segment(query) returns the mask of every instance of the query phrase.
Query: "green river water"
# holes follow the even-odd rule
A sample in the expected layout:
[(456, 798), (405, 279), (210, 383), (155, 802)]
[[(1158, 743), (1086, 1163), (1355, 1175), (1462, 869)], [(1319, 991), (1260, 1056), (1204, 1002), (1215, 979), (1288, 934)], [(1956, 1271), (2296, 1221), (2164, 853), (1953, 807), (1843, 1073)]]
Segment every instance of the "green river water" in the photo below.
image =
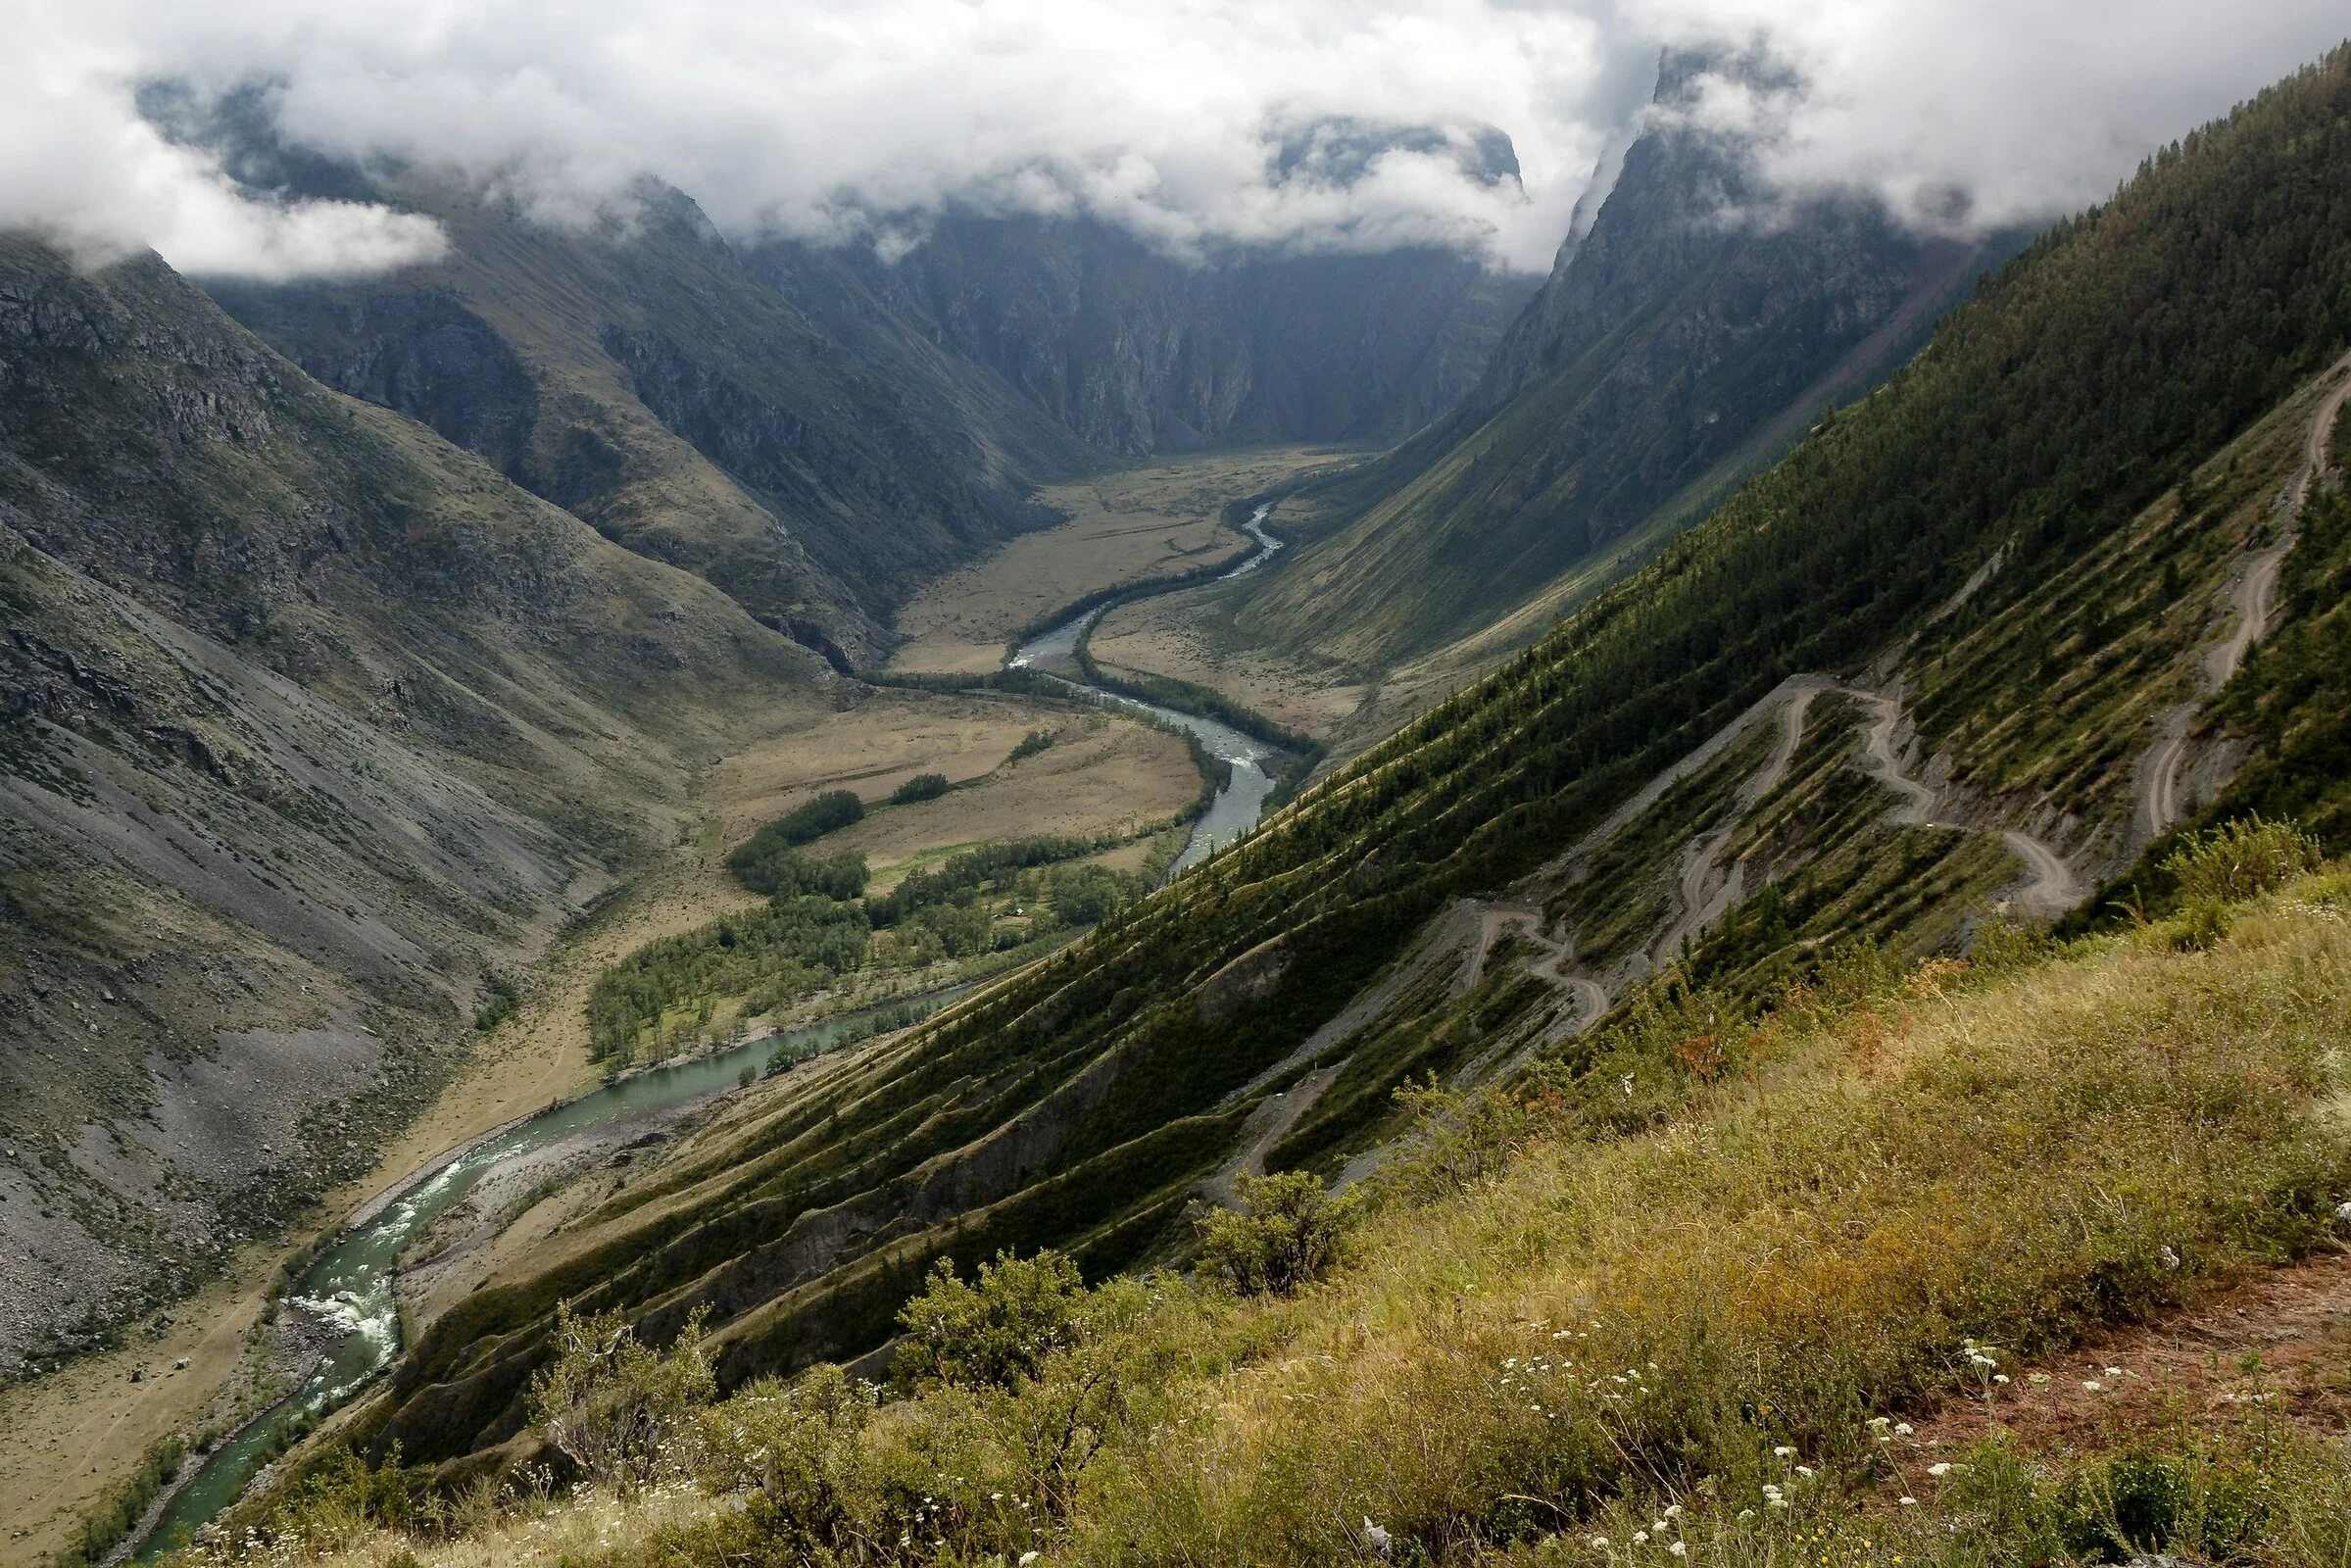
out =
[(399, 1322), (393, 1285), (397, 1260), (410, 1240), (464, 1198), (500, 1162), (550, 1145), (583, 1129), (687, 1106), (735, 1087), (745, 1066), (761, 1067), (778, 1047), (808, 1044), (822, 1052), (867, 1015), (854, 1013), (787, 1033), (756, 1039), (721, 1054), (634, 1075), (541, 1113), (475, 1144), (402, 1191), (365, 1222), (355, 1225), (306, 1271), (286, 1295), (287, 1309), (309, 1313), (329, 1331), (325, 1359), (298, 1390), (203, 1457), (195, 1474), (175, 1493), (137, 1549), (139, 1558), (152, 1558), (230, 1505), (262, 1465), (282, 1449), (292, 1429), (335, 1407), (390, 1362), (399, 1349)]

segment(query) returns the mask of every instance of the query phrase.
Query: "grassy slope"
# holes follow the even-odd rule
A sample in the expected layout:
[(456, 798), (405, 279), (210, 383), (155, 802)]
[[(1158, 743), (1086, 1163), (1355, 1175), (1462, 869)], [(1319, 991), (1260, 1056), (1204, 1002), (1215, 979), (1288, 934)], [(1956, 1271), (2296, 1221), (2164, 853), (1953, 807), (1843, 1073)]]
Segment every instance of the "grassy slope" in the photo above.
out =
[[(1392, 1181), (1334, 1280), (1294, 1300), (1242, 1301), (1166, 1278), (1125, 1303), (1117, 1325), (1007, 1395), (937, 1393), (830, 1429), (796, 1427), (764, 1387), (721, 1409), (768, 1442), (810, 1443), (747, 1509), (674, 1489), (534, 1510), (457, 1542), (415, 1544), (422, 1562), (715, 1563), (792, 1554), (795, 1530), (828, 1530), (895, 1561), (967, 1561), (1040, 1548), (1049, 1562), (1276, 1564), (1371, 1559), (1361, 1521), (1377, 1522), (1407, 1560), (1614, 1561), (1588, 1534), (1627, 1538), (1673, 1506), (1665, 1536), (1708, 1544), (1730, 1560), (1784, 1561), (1807, 1532), (1929, 1484), (1886, 1463), (1865, 1420), (1916, 1416), (1988, 1387), (1961, 1346), (1990, 1340), (2002, 1365), (2204, 1298), (2248, 1270), (2326, 1245), (2350, 1169), (2336, 1108), (2343, 1089), (2333, 1022), (2351, 1008), (2351, 888), (2337, 872), (2245, 906), (2212, 952), (2178, 952), (2170, 929), (2085, 941), (2044, 959), (2006, 966), (1848, 967), (1786, 1003), (1699, 1075), (1684, 1030), (1623, 1030), (1590, 1070), (1544, 1072), (1468, 1121), (1452, 1121)], [(1054, 1457), (1070, 1400), (1108, 1378), (1113, 1395), (1089, 1406), (1101, 1447), (1076, 1479)], [(1955, 1552), (1943, 1525), (1989, 1528), (1954, 1486), (1951, 1508), (1903, 1538), (1912, 1552)], [(350, 1525), (328, 1562), (383, 1564), (405, 1542)], [(1787, 1518), (1765, 1506), (1767, 1487), (1798, 1494)]]
[[(1249, 1082), (1340, 1010), (1454, 895), (1494, 888), (1556, 851), (1632, 790), (1793, 670), (1850, 668), (1926, 628), (1996, 549), (2010, 613), (2082, 553), (2130, 532), (2178, 480), (2251, 426), (2351, 337), (2351, 251), (2338, 173), (2350, 161), (2351, 58), (2338, 54), (2162, 158), (2104, 209), (2060, 226), (2000, 274), (1887, 386), (1835, 420), (1655, 563), (1477, 689), (1445, 704), (1267, 824), (1254, 839), (1036, 971), (962, 1004), (906, 1053), (793, 1114), (800, 1126), (728, 1147), (747, 1171), (771, 1153), (796, 1174), (693, 1207), (699, 1223), (609, 1227), (603, 1250), (476, 1297), (406, 1364), (379, 1434), (442, 1455), (469, 1424), (507, 1433), (552, 1299), (572, 1291), (672, 1321), (699, 1296), (720, 1299), (729, 1367), (739, 1374), (871, 1341), (886, 1305), (932, 1254), (1082, 1240), (1097, 1269), (1139, 1254), (1164, 1230), (1187, 1175), (1213, 1158), (1215, 1126), (1248, 1110)], [(1880, 868), (1887, 930), (1927, 931), (1952, 914), (1916, 904), (1930, 864), (1855, 854)], [(2038, 667), (1998, 664), (1936, 716), (1955, 733), (1968, 715), (2032, 705)], [(1956, 860), (1935, 874), (1955, 896), (1998, 882), (1996, 868)], [(1831, 926), (1870, 912), (1842, 908), (1826, 872), (1808, 917)], [(1823, 820), (1868, 820), (1883, 805), (1827, 801)]]

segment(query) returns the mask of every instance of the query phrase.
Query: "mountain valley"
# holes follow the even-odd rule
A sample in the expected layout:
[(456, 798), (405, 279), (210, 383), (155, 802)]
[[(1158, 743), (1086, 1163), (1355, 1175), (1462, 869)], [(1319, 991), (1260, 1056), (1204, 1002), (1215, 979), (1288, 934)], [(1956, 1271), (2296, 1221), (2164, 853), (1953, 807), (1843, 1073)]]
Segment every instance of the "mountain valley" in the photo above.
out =
[[(360, 200), (438, 224), (439, 256), (348, 275), (185, 277), (149, 251), (97, 264), (0, 228), (0, 1561), (337, 1564), (1366, 1563), (2324, 1562), (2351, 1532), (2340, 1391), (2313, 1368), (2351, 1320), (2330, 1260), (2351, 1237), (2351, 1159), (2339, 1126), (2351, 950), (2351, 44), (2158, 149), (2098, 205), (2027, 222), (1787, 177), (1774, 120), (1809, 83), (1764, 45), (1667, 48), (1540, 280), (1406, 227), (1375, 248), (1159, 242), (1095, 212), (955, 202), (848, 244), (738, 231), (651, 174), (577, 222), (422, 162), (312, 153), (280, 132), (269, 95), (146, 86), (143, 114), (269, 201)], [(1267, 198), (1358, 202), (1407, 176), (1533, 199), (1510, 138), (1487, 125), (1307, 117), (1258, 130)]]

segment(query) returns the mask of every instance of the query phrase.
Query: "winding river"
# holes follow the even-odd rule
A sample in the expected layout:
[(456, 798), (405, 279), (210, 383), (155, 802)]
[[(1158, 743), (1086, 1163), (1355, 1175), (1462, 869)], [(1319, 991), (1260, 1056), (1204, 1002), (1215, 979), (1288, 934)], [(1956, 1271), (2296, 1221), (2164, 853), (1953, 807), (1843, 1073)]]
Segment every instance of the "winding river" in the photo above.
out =
[[(1100, 703), (1142, 712), (1196, 737), (1210, 755), (1228, 764), (1228, 779), (1200, 817), (1169, 872), (1172, 877), (1253, 828), (1276, 785), (1266, 764), (1279, 755), (1279, 750), (1215, 719), (1128, 696), (1083, 681), (1076, 660), (1077, 643), (1112, 606), (1105, 605), (1081, 612), (1021, 645), (1007, 661), (1007, 667), (1034, 670)], [(1284, 545), (1264, 525), (1274, 503), (1262, 503), (1241, 527), (1258, 547), (1213, 581), (1227, 581), (1259, 570)]]
[[(136, 1550), (142, 1560), (162, 1553), (183, 1528), (192, 1531), (227, 1508), (260, 1468), (284, 1446), (291, 1429), (335, 1407), (389, 1363), (399, 1348), (399, 1322), (393, 1280), (401, 1251), (429, 1224), (460, 1201), (502, 1162), (552, 1145), (584, 1130), (682, 1109), (736, 1086), (745, 1068), (760, 1068), (779, 1046), (807, 1045), (822, 1051), (870, 1014), (850, 1013), (788, 1033), (759, 1037), (714, 1055), (628, 1077), (477, 1140), (417, 1180), (362, 1208), (339, 1242), (305, 1272), (287, 1294), (287, 1309), (307, 1313), (325, 1334), (324, 1359), (298, 1389), (218, 1446), (173, 1494)], [(959, 990), (926, 1000), (943, 1007)]]
[[(299, 1389), (219, 1446), (172, 1494), (136, 1550), (149, 1559), (227, 1508), (262, 1466), (283, 1448), (294, 1427), (331, 1410), (390, 1363), (400, 1347), (394, 1277), (401, 1252), (424, 1228), (463, 1200), (501, 1162), (550, 1146), (582, 1130), (687, 1107), (736, 1085), (744, 1068), (761, 1066), (778, 1045), (806, 1043), (824, 1050), (862, 1015), (850, 1014), (780, 1036), (762, 1037), (699, 1060), (637, 1074), (477, 1140), (428, 1174), (363, 1209), (336, 1245), (313, 1263), (287, 1294), (288, 1308), (309, 1314), (327, 1337), (323, 1360)], [(1279, 751), (1217, 720), (1112, 692), (1075, 678), (1077, 642), (1109, 606), (1084, 612), (1018, 648), (1007, 665), (1035, 670), (1100, 703), (1142, 712), (1193, 735), (1229, 768), (1228, 778), (1199, 820), (1169, 875), (1177, 874), (1253, 828), (1276, 785), (1266, 765)], [(1242, 526), (1257, 548), (1214, 580), (1229, 580), (1260, 569), (1284, 545), (1263, 526), (1273, 503), (1265, 503)]]

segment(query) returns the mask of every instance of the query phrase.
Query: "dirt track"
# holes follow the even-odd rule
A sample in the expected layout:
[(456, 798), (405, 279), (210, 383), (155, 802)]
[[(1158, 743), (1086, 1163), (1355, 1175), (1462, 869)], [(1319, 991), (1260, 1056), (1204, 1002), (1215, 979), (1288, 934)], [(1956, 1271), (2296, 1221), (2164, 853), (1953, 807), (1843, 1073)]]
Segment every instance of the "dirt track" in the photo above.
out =
[(2227, 636), (2207, 650), (2200, 664), (2201, 688), (2196, 696), (2167, 712), (2159, 723), (2157, 737), (2141, 765), (2132, 824), (2132, 843), (2140, 846), (2159, 837), (2185, 814), (2179, 797), (2179, 781), (2187, 758), (2195, 714), (2206, 699), (2226, 686), (2241, 666), (2253, 644), (2267, 631), (2283, 564), (2295, 541), (2300, 514), (2317, 479), (2327, 470), (2327, 443), (2334, 422), (2351, 392), (2351, 355), (2344, 356), (2320, 377), (2342, 376), (2341, 382), (2321, 400), (2305, 434), (2302, 463), (2279, 501), (2282, 518), (2277, 539), (2247, 556), (2231, 584), (2227, 605), (2231, 626)]
[(2008, 1367), (2011, 1379), (1993, 1407), (1956, 1400), (1917, 1425), (1915, 1447), (1932, 1451), (1986, 1437), (1993, 1422), (2029, 1450), (2088, 1450), (2127, 1446), (2135, 1435), (2188, 1416), (2209, 1420), (2243, 1420), (2258, 1400), (2266, 1419), (2286, 1421), (2333, 1435), (2351, 1424), (2351, 1388), (2343, 1379), (2344, 1351), (2351, 1343), (2351, 1256), (2331, 1252), (2298, 1265), (2267, 1270), (2201, 1306), (2143, 1325), (2122, 1328), (2076, 1348)]

